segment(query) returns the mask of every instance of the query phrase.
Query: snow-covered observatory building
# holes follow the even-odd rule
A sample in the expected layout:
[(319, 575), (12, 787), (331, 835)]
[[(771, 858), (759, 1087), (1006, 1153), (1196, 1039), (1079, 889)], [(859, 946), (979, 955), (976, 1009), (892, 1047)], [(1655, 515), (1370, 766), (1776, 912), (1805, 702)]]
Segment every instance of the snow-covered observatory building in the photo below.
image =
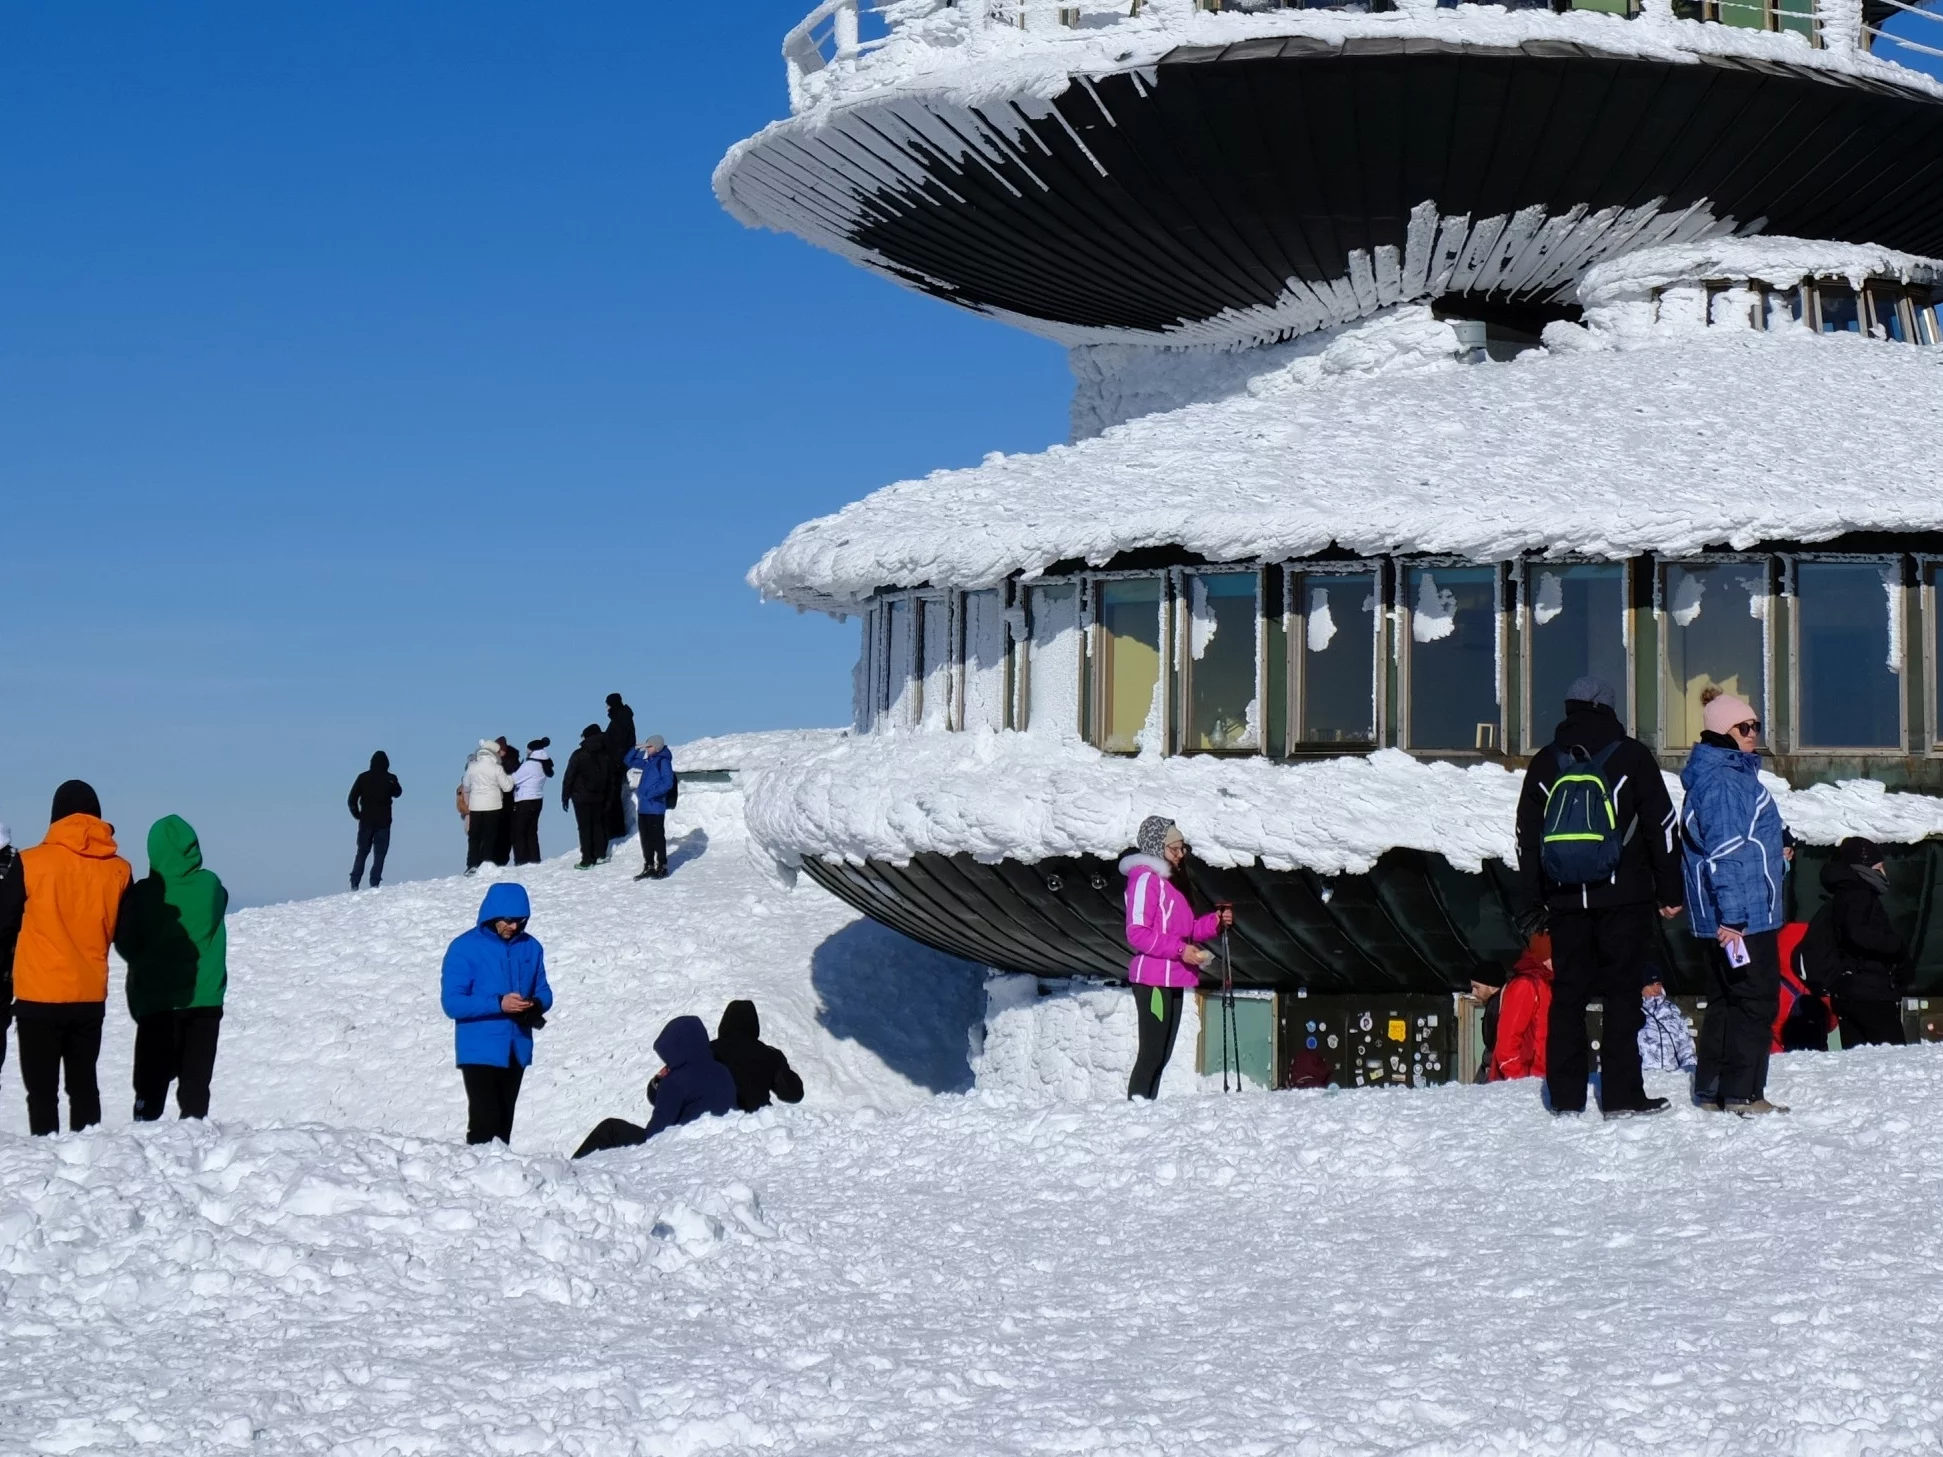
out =
[[(765, 596), (862, 622), (852, 736), (766, 774), (749, 807), (756, 836), (863, 911), (927, 943), (1013, 971), (1114, 976), (1124, 969), (1118, 859), (1144, 813), (1175, 815), (1196, 847), (1198, 892), (1238, 903), (1237, 978), (1282, 995), (1279, 1027), (1301, 1033), (1328, 999), (1450, 998), (1479, 960), (1511, 956), (1512, 812), (1524, 757), (1550, 740), (1566, 683), (1591, 671), (1619, 686), (1624, 719), (1676, 771), (1697, 735), (1701, 692), (1718, 684), (1761, 708), (1783, 813), (1803, 845), (1790, 892), (1803, 918), (1821, 899), (1814, 868), (1846, 832), (1892, 843), (1892, 911), (1919, 950), (1918, 992), (1943, 996), (1943, 854), (1943, 314), (1943, 84), (1896, 61), (1943, 54), (1943, 17), (1901, 0), (1562, 0), (1534, 9), (1402, 0), (1284, 6), (1269, 0), (826, 0), (784, 41), (792, 114), (729, 152), (715, 186), (735, 217), (796, 234), (906, 285), (1056, 340), (1071, 351), (1073, 443), (890, 486), (794, 532), (750, 573)], [(1674, 985), (1699, 990), (1699, 962), (1682, 921), (1666, 937)], [(1403, 1069), (1433, 1076), (1449, 1059), (1433, 1051)]]

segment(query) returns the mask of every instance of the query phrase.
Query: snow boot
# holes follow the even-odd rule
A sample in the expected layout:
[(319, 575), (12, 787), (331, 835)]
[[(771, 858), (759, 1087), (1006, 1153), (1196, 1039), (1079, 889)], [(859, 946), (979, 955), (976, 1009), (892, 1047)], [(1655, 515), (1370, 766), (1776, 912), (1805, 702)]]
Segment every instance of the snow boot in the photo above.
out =
[(1725, 1111), (1744, 1117), (1772, 1114), (1784, 1114), (1790, 1111), (1788, 1106), (1773, 1103), (1764, 1097), (1752, 1100), (1729, 1101), (1725, 1106)]
[(651, 868), (644, 868), (641, 872), (637, 873), (633, 878), (636, 882), (656, 878), (655, 871)]
[(1628, 1107), (1618, 1107), (1602, 1110), (1602, 1117), (1607, 1120), (1655, 1114), (1665, 1111), (1670, 1107), (1670, 1101), (1663, 1097), (1647, 1097), (1639, 1105)]

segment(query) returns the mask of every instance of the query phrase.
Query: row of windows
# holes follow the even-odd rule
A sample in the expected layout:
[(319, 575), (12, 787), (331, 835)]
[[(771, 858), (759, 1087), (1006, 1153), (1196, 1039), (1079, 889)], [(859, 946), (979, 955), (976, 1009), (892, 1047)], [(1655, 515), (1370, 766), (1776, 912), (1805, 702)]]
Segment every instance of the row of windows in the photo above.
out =
[[(1703, 695), (1712, 687), (1750, 700), (1769, 726), (1770, 746), (1785, 752), (1908, 753), (1912, 675), (1936, 684), (1938, 563), (1899, 556), (1713, 556), (1672, 562), (1476, 564), (1433, 560), (1303, 563), (1263, 568), (1098, 574), (976, 593), (895, 593), (876, 600), (866, 620), (857, 709), (859, 727), (1016, 728), (1082, 737), (1108, 752), (1296, 754), (1363, 749), (1386, 743), (1432, 753), (1525, 753), (1549, 740), (1570, 682), (1589, 673), (1614, 685), (1628, 727), (1670, 753), (1689, 747), (1700, 733)], [(1928, 750), (1943, 723), (1943, 696), (1932, 686), (1917, 734)], [(1928, 623), (1928, 671), (1905, 671), (1916, 622)]]
[(1709, 323), (1744, 323), (1758, 329), (1771, 329), (1804, 322), (1813, 330), (1826, 334), (1848, 333), (1909, 344), (1932, 345), (1943, 343), (1943, 304), (1935, 301), (1931, 288), (1869, 281), (1860, 293), (1848, 283), (1822, 280), (1783, 289), (1759, 285), (1747, 287), (1718, 282), (1707, 284)]

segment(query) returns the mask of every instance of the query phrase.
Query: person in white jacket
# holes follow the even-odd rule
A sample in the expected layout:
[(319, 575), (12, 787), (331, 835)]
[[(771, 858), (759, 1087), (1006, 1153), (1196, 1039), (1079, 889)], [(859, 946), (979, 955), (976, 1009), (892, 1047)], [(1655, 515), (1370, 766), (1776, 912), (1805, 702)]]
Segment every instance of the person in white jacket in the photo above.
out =
[(500, 745), (495, 740), (481, 740), (477, 750), (469, 761), (458, 789), (458, 807), (467, 829), (467, 874), (472, 874), (489, 859), (494, 860), (501, 817), (506, 813), (506, 795), (514, 790), (514, 781), (500, 765)]
[(538, 826), (548, 778), (555, 772), (548, 752), (551, 739), (544, 737), (528, 743), (526, 758), (513, 773), (512, 838), (513, 861), (516, 865), (537, 864), (542, 858), (538, 834)]

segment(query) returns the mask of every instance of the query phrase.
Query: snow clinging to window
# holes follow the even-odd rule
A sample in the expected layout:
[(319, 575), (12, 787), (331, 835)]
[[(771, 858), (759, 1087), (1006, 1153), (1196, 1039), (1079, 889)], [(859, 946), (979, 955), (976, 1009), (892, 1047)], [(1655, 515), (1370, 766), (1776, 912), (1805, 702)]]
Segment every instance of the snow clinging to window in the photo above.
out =
[(1312, 588), (1310, 596), (1310, 603), (1307, 618), (1307, 647), (1312, 654), (1326, 651), (1338, 630), (1332, 616), (1327, 590), (1322, 588)]
[(1674, 622), (1683, 629), (1691, 626), (1701, 614), (1706, 582), (1699, 574), (1688, 573), (1681, 576), (1674, 597), (1671, 613)]
[(1886, 663), (1892, 673), (1900, 674), (1903, 670), (1904, 604), (1900, 567), (1892, 565), (1881, 568), (1881, 575), (1887, 603), (1888, 645)]
[(1455, 630), (1456, 593), (1439, 589), (1431, 572), (1425, 570), (1420, 577), (1417, 598), (1412, 614), (1412, 637), (1418, 643), (1428, 643), (1451, 636)]
[(1191, 617), (1189, 637), (1190, 654), (1194, 661), (1201, 661), (1216, 636), (1217, 621), (1206, 582), (1198, 577), (1190, 578)]
[(1564, 612), (1563, 583), (1559, 574), (1544, 571), (1540, 576), (1537, 592), (1532, 611), (1535, 622), (1539, 625), (1546, 625)]

